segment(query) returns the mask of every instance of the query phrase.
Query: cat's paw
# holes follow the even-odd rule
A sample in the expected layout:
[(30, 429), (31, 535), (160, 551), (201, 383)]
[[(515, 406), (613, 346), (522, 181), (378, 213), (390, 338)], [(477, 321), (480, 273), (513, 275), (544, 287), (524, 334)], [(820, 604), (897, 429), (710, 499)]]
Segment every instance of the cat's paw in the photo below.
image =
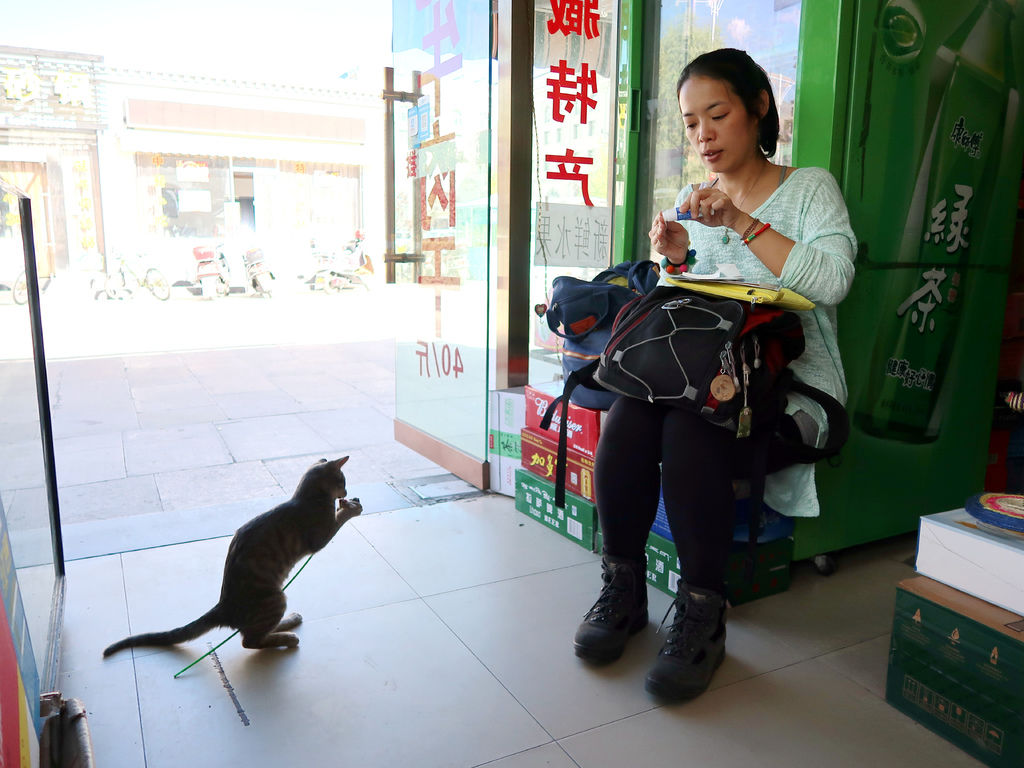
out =
[(339, 513), (343, 513), (350, 518), (361, 514), (363, 508), (357, 496), (350, 499), (346, 498), (338, 499), (337, 510)]

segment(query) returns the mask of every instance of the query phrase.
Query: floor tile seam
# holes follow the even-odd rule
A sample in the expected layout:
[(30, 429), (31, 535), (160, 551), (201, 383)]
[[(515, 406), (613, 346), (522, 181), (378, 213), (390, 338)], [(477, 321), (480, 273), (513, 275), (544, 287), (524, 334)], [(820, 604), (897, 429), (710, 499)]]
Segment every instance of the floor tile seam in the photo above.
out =
[(229, 539), (234, 536), (234, 532), (229, 533), (214, 535), (185, 540), (173, 541), (162, 544), (154, 544), (121, 550), (87, 555), (86, 556), (66, 558), (66, 562), (75, 562), (103, 557), (119, 556), (152, 550), (197, 543), (218, 539)]
[[(723, 690), (806, 664), (812, 662), (823, 662), (826, 666), (837, 674), (878, 698), (877, 694), (856, 680), (843, 673), (840, 669), (825, 661), (825, 657), (870, 641), (889, 635), (886, 633), (840, 647), (821, 652), (783, 664), (731, 682), (713, 688), (709, 691)], [(789, 650), (797, 650), (784, 643)]]
[(391, 570), (412, 593), (416, 599), (423, 600), (423, 596), (402, 574), (395, 566), (374, 544), (357, 525), (353, 525), (352, 528), (363, 540), (380, 560)]
[(822, 653), (805, 660), (806, 661), (819, 660), (826, 664), (829, 668), (841, 676), (859, 687), (873, 696), (884, 701), (884, 696), (879, 696), (876, 692), (860, 681), (849, 675), (841, 668), (829, 662), (827, 658), (845, 650), (851, 649), (867, 643), (876, 641), (882, 638), (891, 638), (891, 631), (873, 637)]
[[(143, 768), (148, 767), (148, 759), (146, 749), (146, 736), (142, 708), (138, 674), (134, 649), (131, 650), (132, 684), (135, 690), (136, 711), (140, 737), (140, 746), (143, 758)], [(122, 583), (122, 594), (125, 613), (128, 625), (128, 636), (132, 635), (131, 626), (131, 615), (123, 557), (118, 553), (118, 560)]]
[[(821, 660), (825, 656), (834, 651), (824, 653), (780, 665), (774, 668), (718, 686), (709, 689), (704, 695), (726, 690), (812, 661)], [(649, 708), (580, 730), (563, 736), (556, 739), (560, 746), (562, 741), (577, 737), (613, 725), (631, 720), (665, 706), (661, 704), (654, 704)], [(838, 674), (863, 688), (860, 684), (835, 670)], [(874, 697), (878, 698), (874, 692), (869, 691)], [(829, 669), (835, 669), (830, 664)]]
[(358, 526), (353, 526), (354, 530), (359, 534), (373, 551), (413, 593), (420, 600), (452, 594), (471, 589), (514, 581), (521, 578), (565, 570), (583, 565), (578, 563), (550, 568), (542, 569), (528, 573), (496, 579), (458, 587), (437, 592), (422, 593), (404, 577), (397, 567), (379, 550), (365, 533)]
[(489, 580), (445, 590), (423, 594), (416, 592), (423, 598), (435, 598), (479, 588), (497, 585), (522, 579), (579, 567), (585, 565), (592, 565), (592, 563), (574, 563), (566, 565), (541, 569), (520, 574)]
[[(650, 706), (637, 712), (614, 718), (605, 722), (599, 723), (556, 738), (555, 740), (563, 750), (568, 754), (563, 745), (563, 742), (591, 733), (595, 732), (604, 728), (626, 722), (645, 715), (658, 709), (663, 708), (664, 705), (658, 704), (652, 702)], [(722, 686), (723, 689), (729, 686)]]
[[(553, 734), (513, 691), (505, 683), (498, 675), (474, 650), (469, 644), (430, 604), (426, 599), (420, 598), (425, 606), (461, 645), (508, 695), (537, 726), (549, 739), (548, 743), (556, 740)], [(540, 744), (530, 748), (535, 748), (544, 745)]]
[(581, 768), (579, 763), (573, 759), (557, 739), (553, 739), (545, 743), (513, 752), (473, 766), (470, 768), (485, 768), (496, 764), (509, 758), (525, 754), (533, 750), (541, 748), (550, 745), (555, 745), (576, 768)]
[(884, 632), (856, 640), (841, 642), (837, 645), (815, 650), (809, 654), (799, 646), (784, 639), (778, 639), (779, 643), (788, 650), (800, 656), (800, 660), (783, 665), (777, 669), (782, 669), (797, 664), (818, 659), (822, 659), (827, 656), (876, 640), (881, 637), (888, 637), (891, 633), (891, 629)]

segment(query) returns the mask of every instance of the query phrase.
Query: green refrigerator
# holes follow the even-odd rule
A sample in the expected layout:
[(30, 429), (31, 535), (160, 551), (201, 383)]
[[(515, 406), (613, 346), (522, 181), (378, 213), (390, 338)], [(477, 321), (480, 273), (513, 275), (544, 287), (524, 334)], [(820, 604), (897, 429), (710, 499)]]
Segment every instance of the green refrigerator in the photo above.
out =
[(806, 87), (797, 97), (796, 143), (798, 164), (828, 165), (840, 181), (859, 243), (856, 277), (850, 294), (838, 309), (840, 347), (848, 383), (851, 436), (837, 463), (817, 467), (821, 517), (796, 521), (794, 559), (811, 557), (916, 529), (920, 516), (962, 506), (967, 497), (982, 490), (996, 391), (996, 377), (1024, 147), (1019, 91), (1024, 80), (1024, 9), (1009, 1), (872, 0), (804, 5), (801, 34), (801, 71), (807, 74)]

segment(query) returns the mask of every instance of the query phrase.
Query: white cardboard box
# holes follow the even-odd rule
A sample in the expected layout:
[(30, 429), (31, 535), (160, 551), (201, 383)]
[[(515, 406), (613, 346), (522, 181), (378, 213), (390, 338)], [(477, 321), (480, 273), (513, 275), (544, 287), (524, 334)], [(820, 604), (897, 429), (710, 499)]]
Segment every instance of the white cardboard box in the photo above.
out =
[(525, 386), (504, 390), (490, 391), (489, 416), (488, 459), (490, 470), (490, 490), (495, 492), (514, 497), (516, 493), (515, 470), (521, 466), (521, 431), (525, 425)]
[(916, 568), (919, 573), (947, 585), (1018, 614), (1024, 614), (1024, 537), (991, 533), (978, 526), (974, 518), (963, 509), (959, 509), (922, 517), (920, 523)]

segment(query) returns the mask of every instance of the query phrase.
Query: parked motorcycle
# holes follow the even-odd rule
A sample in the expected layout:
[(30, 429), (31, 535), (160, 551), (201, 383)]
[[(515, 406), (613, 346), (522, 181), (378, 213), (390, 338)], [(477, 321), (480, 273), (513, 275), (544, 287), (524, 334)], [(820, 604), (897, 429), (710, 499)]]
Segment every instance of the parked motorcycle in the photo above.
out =
[(258, 248), (250, 248), (245, 251), (243, 257), (248, 283), (257, 296), (271, 297), (273, 285), (275, 278), (267, 266), (262, 249)]
[(201, 295), (206, 298), (214, 298), (228, 295), (230, 289), (229, 282), (230, 272), (227, 261), (221, 248), (215, 249), (207, 245), (202, 245), (193, 247), (193, 255), (196, 261), (195, 267), (196, 271), (195, 282), (199, 287)]
[(310, 241), (315, 263), (314, 275), (305, 282), (311, 290), (323, 290), (327, 293), (338, 293), (343, 290), (360, 287), (368, 290), (369, 286), (363, 277), (373, 272), (372, 265), (363, 249), (363, 233), (357, 229), (354, 237), (340, 253), (336, 254), (319, 249), (316, 240)]

